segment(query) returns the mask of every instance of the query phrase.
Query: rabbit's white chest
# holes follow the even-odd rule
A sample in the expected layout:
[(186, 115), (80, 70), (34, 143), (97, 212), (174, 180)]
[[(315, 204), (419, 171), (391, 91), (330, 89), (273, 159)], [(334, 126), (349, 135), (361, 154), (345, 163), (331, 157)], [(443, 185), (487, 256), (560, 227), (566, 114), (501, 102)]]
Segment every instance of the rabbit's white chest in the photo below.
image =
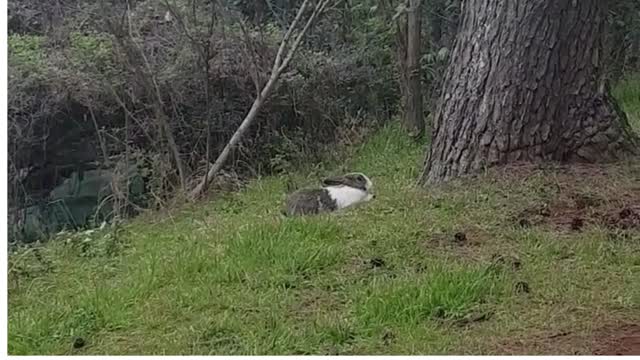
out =
[(325, 188), (328, 192), (330, 197), (335, 201), (338, 209), (342, 209), (357, 203), (368, 201), (372, 198), (372, 195), (362, 190), (355, 188), (347, 186), (330, 186)]

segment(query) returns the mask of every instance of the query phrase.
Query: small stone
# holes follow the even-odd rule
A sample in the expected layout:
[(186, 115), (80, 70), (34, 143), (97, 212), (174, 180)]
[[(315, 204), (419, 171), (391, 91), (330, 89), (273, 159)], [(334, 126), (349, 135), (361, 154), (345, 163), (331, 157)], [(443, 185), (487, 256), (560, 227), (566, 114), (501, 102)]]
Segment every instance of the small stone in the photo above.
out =
[(584, 220), (581, 218), (574, 218), (571, 223), (571, 229), (575, 231), (577, 231), (581, 229), (584, 225)]
[(286, 289), (295, 289), (297, 287), (296, 284), (294, 284), (288, 281), (286, 281), (283, 283), (283, 287)]
[(512, 265), (512, 266), (514, 270), (518, 270), (521, 268), (521, 264), (522, 265), (520, 260), (516, 258), (513, 258)]
[(628, 208), (624, 208), (626, 209), (621, 210), (619, 214), (620, 219), (625, 219), (631, 216), (633, 212), (632, 211), (632, 210)]
[(385, 263), (384, 259), (378, 257), (370, 259), (370, 264), (373, 269), (374, 268), (384, 267), (386, 263)]
[(73, 348), (75, 349), (79, 349), (85, 346), (85, 340), (81, 337), (76, 337), (73, 342)]
[(531, 226), (531, 223), (528, 219), (524, 218), (523, 218), (518, 221), (518, 223), (519, 225), (524, 228), (527, 228)]
[(441, 307), (436, 307), (432, 312), (432, 316), (435, 318), (441, 319), (445, 317), (446, 313), (444, 309)]
[(464, 244), (467, 240), (466, 234), (463, 232), (457, 232), (454, 236), (454, 241), (460, 245)]
[(543, 216), (544, 217), (549, 217), (551, 214), (550, 209), (549, 211), (548, 205), (544, 205), (539, 211), (539, 215)]
[(382, 337), (383, 342), (385, 346), (388, 346), (392, 344), (395, 339), (395, 335), (389, 330), (385, 330), (385, 331)]
[(494, 266), (509, 267), (516, 271), (520, 269), (522, 265), (521, 261), (518, 257), (514, 256), (506, 255), (494, 254), (491, 259)]
[(521, 293), (530, 293), (530, 288), (528, 283), (523, 281), (520, 281), (515, 284), (515, 288), (516, 292)]

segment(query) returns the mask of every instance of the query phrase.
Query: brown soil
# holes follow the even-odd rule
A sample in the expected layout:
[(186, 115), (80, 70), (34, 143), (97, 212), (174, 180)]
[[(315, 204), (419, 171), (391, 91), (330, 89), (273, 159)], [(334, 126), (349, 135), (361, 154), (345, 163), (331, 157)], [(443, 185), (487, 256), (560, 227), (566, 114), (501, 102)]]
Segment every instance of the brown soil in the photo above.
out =
[(605, 330), (604, 329), (600, 332), (593, 348), (593, 355), (640, 355), (640, 325), (633, 324)]
[[(547, 201), (530, 205), (525, 208), (514, 217), (514, 223), (524, 227), (542, 224), (548, 224), (559, 230), (568, 231), (581, 231), (586, 225), (597, 225), (606, 227), (612, 230), (640, 230), (640, 181), (615, 182), (617, 178), (629, 178), (629, 175), (617, 175), (613, 173), (608, 173), (605, 167), (582, 165), (577, 166), (553, 168), (553, 174), (546, 182), (545, 187), (551, 190)], [(529, 167), (519, 167), (511, 173), (516, 173), (520, 176), (534, 176), (545, 170)]]
[(617, 324), (603, 327), (590, 333), (574, 333), (570, 331), (529, 337), (523, 339), (511, 340), (499, 346), (498, 353), (513, 355), (633, 355), (640, 355), (640, 325), (634, 324)]

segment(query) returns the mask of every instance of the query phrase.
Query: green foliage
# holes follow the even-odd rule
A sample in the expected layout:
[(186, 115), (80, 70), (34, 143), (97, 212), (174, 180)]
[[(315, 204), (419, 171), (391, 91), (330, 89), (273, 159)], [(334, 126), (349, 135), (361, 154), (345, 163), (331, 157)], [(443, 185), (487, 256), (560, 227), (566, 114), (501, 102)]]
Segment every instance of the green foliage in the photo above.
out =
[(621, 103), (622, 107), (629, 119), (632, 128), (634, 128), (637, 134), (640, 134), (640, 73), (634, 74), (624, 79), (614, 88), (613, 93), (616, 98)]
[[(366, 60), (370, 63), (378, 67), (383, 66), (394, 66), (394, 55), (395, 29), (392, 23), (387, 23), (382, 17), (376, 16), (368, 16), (360, 15), (364, 18), (360, 27), (355, 35), (355, 47), (365, 50)], [(354, 16), (358, 16), (360, 7), (359, 5), (354, 8)]]
[(97, 34), (87, 35), (73, 31), (70, 35), (70, 57), (71, 63), (75, 66), (81, 66), (82, 68), (97, 69), (103, 71), (110, 67), (113, 67), (113, 60), (112, 62), (113, 51), (111, 39), (104, 34)]
[(43, 46), (45, 39), (43, 36), (35, 35), (19, 35), (15, 34), (8, 37), (8, 56), (10, 71), (11, 75), (15, 70), (22, 72), (24, 77), (32, 77), (36, 78), (41, 77), (47, 68), (46, 61), (46, 53)]
[[(14, 34), (9, 37), (9, 68), (21, 71), (21, 77), (27, 80), (39, 79), (45, 80), (41, 77), (45, 74), (60, 73), (68, 69), (79, 75), (83, 73), (100, 71), (105, 73), (113, 67), (111, 40), (104, 34), (85, 35), (77, 32), (71, 32), (69, 38), (68, 54), (63, 54), (64, 49), (47, 48), (45, 36), (33, 35), (24, 35)], [(64, 60), (60, 61), (61, 54)]]

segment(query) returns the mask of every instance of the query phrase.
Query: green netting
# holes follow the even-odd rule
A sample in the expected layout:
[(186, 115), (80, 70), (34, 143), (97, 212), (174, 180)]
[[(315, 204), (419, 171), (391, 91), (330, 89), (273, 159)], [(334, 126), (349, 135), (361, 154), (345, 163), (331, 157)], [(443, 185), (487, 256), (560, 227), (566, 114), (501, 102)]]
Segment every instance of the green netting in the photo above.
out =
[[(114, 172), (109, 170), (90, 170), (83, 173), (74, 173), (60, 185), (51, 191), (46, 202), (23, 209), (22, 216), (23, 220), (13, 232), (14, 236), (22, 241), (29, 242), (45, 238), (64, 229), (75, 229), (93, 225), (112, 218), (113, 214), (113, 186), (114, 182), (124, 187), (125, 181), (115, 178)], [(141, 202), (144, 197), (144, 183), (136, 166), (131, 166), (128, 171), (129, 181), (128, 201), (141, 206)]]

